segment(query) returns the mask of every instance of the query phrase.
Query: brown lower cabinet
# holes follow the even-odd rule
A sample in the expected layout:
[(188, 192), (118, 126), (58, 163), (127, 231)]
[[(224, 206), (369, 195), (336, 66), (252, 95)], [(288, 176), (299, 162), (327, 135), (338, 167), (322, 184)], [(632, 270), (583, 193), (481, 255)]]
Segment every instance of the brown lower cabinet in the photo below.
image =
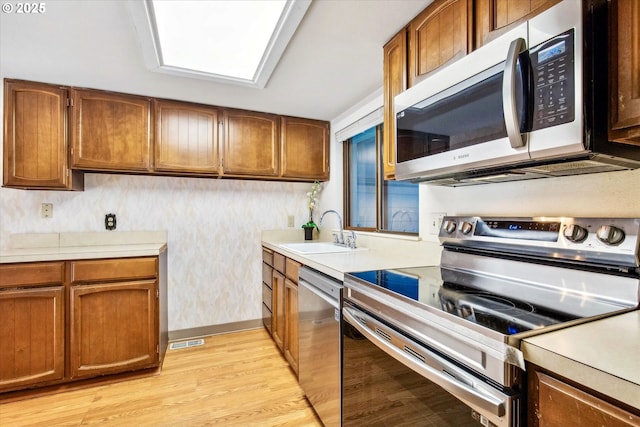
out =
[[(279, 253), (263, 247), (263, 268), (266, 259), (273, 263), (269, 265), (271, 273), (271, 310), (272, 316), (270, 325), (265, 324), (265, 328), (269, 331), (274, 341), (294, 372), (298, 375), (299, 346), (298, 339), (299, 335), (298, 326), (298, 271), (302, 264)], [(263, 290), (265, 285), (263, 269)]]
[(265, 327), (272, 336), (273, 332), (272, 326), (273, 326), (273, 278), (273, 251), (267, 248), (263, 248), (262, 253), (263, 253), (262, 260), (263, 258), (262, 267), (262, 309), (263, 323)]
[(78, 380), (152, 368), (156, 369), (161, 365), (168, 339), (166, 304), (166, 251), (159, 256), (128, 258), (6, 264), (0, 265), (0, 393), (45, 386), (60, 385)]
[(0, 338), (0, 392), (15, 389), (24, 388), (43, 383), (61, 380), (64, 376), (64, 286), (38, 287), (23, 289), (12, 289), (0, 291)]
[(152, 367), (157, 364), (159, 353), (156, 332), (157, 315), (156, 300), (156, 280), (147, 280), (72, 286), (70, 292), (71, 309), (70, 352), (70, 374), (72, 378), (78, 378)]
[(640, 427), (640, 414), (631, 412), (611, 402), (607, 401), (602, 397), (596, 396), (594, 392), (569, 383), (559, 377), (531, 365), (527, 367), (529, 380), (528, 427), (575, 427), (596, 426), (619, 427)]

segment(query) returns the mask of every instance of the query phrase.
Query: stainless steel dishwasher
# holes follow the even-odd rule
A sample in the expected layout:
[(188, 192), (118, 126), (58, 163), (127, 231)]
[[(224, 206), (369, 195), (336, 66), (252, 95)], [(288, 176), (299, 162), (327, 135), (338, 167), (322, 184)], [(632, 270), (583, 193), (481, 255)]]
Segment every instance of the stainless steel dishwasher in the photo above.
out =
[(314, 409), (326, 427), (341, 426), (341, 357), (340, 300), (342, 289), (342, 282), (310, 268), (302, 267), (299, 272), (298, 296), (299, 310), (299, 382)]

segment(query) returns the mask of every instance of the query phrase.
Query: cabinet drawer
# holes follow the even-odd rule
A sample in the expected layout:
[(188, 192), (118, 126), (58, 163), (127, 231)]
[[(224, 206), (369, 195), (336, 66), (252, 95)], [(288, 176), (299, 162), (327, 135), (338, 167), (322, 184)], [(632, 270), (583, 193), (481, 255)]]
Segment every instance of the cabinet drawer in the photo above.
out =
[(157, 276), (157, 257), (149, 257), (147, 258), (128, 258), (99, 260), (75, 261), (71, 263), (71, 283), (84, 282), (116, 281), (149, 278), (153, 278)]
[(54, 284), (59, 284), (64, 282), (64, 262), (47, 262), (45, 263), (30, 263), (8, 264), (0, 266), (0, 288), (19, 287), (44, 286)]
[(272, 313), (269, 309), (269, 308), (262, 304), (262, 311), (263, 323), (265, 327), (271, 335), (273, 330), (272, 325), (273, 320)]
[(275, 252), (273, 254), (273, 268), (283, 273), (285, 272), (285, 256), (279, 253)]
[(272, 302), (273, 294), (272, 289), (267, 286), (263, 282), (262, 289), (262, 300), (263, 304), (267, 306), (271, 311), (272, 309)]
[(267, 285), (270, 288), (272, 288), (272, 276), (273, 268), (267, 264), (263, 263), (262, 266), (262, 279), (263, 283)]
[(286, 277), (292, 281), (297, 285), (298, 281), (299, 269), (302, 265), (296, 261), (289, 258), (286, 259), (285, 273)]
[(273, 266), (274, 258), (274, 254), (272, 250), (263, 247), (262, 250), (262, 256), (263, 262), (269, 265), (269, 266)]

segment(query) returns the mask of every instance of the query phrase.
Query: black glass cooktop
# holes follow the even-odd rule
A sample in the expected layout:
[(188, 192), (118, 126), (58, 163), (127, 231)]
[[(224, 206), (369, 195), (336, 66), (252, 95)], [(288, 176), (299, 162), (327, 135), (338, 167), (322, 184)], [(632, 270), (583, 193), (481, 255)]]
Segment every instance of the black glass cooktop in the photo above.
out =
[(504, 296), (458, 284), (442, 281), (439, 267), (420, 268), (396, 270), (379, 270), (351, 273), (349, 274), (370, 284), (382, 287), (395, 293), (499, 332), (506, 335), (511, 335), (526, 331), (538, 329), (578, 318), (578, 316), (566, 314), (531, 304), (518, 298)]

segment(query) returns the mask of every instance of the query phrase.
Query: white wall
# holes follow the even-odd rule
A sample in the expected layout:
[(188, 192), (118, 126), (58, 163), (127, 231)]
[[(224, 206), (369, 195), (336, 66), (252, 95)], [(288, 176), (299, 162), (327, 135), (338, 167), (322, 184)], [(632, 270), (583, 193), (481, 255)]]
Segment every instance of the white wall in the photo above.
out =
[[(176, 330), (256, 319), (261, 318), (261, 255), (260, 230), (287, 228), (287, 215), (294, 215), (297, 230), (307, 219), (306, 194), (311, 184), (209, 179), (85, 174), (85, 192), (39, 191), (0, 188), (0, 243), (6, 248), (9, 233), (30, 232), (104, 231), (104, 214), (117, 213), (117, 231), (146, 230), (168, 230), (168, 244), (169, 330)], [(40, 203), (54, 203), (53, 219), (40, 218)]]
[[(306, 196), (311, 184), (230, 180), (86, 174), (84, 192), (30, 191), (0, 188), (0, 248), (5, 249), (10, 233), (30, 232), (104, 231), (104, 215), (110, 212), (117, 213), (118, 231), (141, 230), (167, 230), (169, 237), (169, 330), (177, 330), (261, 318), (260, 231), (264, 229), (287, 228), (287, 215), (295, 215), (295, 229), (307, 221)], [(46, 3), (46, 13), (41, 15), (0, 14), (0, 79), (13, 78), (109, 90), (281, 113), (271, 109), (274, 92), (279, 93), (275, 80), (264, 90), (231, 86), (149, 72), (143, 64), (134, 30), (124, 2), (106, 1), (99, 2), (55, 1)], [(295, 103), (285, 90), (281, 98), (290, 110), (307, 117), (312, 105), (290, 105)], [(41, 219), (40, 204), (44, 202), (54, 203), (53, 219)], [(296, 91), (297, 85), (308, 85), (307, 75), (289, 83), (284, 89)]]
[(497, 183), (467, 187), (450, 188), (421, 184), (420, 192), (421, 230), (426, 229), (426, 220), (430, 212), (440, 212), (463, 215), (530, 216), (571, 216), (594, 217), (640, 217), (640, 170), (615, 172), (504, 183)]

